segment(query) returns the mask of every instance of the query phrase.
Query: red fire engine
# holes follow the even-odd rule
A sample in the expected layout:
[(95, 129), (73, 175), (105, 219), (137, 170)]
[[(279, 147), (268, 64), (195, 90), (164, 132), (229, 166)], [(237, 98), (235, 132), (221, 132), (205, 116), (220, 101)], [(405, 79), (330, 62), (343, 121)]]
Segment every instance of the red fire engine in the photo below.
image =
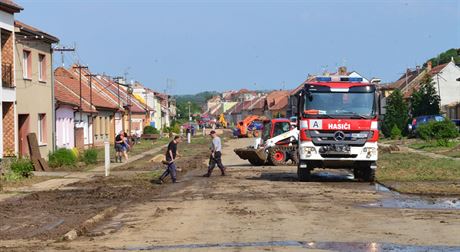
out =
[(315, 168), (342, 168), (352, 169), (356, 179), (367, 181), (374, 181), (376, 162), (378, 157), (377, 142), (379, 137), (378, 124), (379, 98), (375, 85), (365, 82), (362, 78), (352, 77), (316, 77), (315, 81), (307, 82), (298, 97), (297, 114), (300, 133), (299, 138), (299, 151), (298, 176), (300, 181), (309, 181), (311, 172)]

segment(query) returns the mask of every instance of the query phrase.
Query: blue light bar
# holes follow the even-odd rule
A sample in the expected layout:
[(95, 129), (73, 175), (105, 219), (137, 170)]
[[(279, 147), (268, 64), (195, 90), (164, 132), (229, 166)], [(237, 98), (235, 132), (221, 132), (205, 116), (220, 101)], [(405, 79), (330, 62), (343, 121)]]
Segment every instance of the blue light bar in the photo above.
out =
[(349, 80), (347, 81), (352, 82), (362, 82), (363, 80), (363, 78), (359, 77), (349, 77)]
[(316, 77), (316, 81), (321, 82), (329, 82), (333, 79), (330, 77)]

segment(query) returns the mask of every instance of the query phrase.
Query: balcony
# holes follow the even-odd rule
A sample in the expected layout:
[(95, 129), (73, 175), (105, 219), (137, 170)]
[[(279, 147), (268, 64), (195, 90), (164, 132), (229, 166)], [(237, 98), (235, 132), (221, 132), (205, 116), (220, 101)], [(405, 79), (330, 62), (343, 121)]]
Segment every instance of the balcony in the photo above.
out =
[(12, 64), (2, 64), (2, 87), (11, 88), (15, 87), (14, 86), (13, 75), (13, 69)]

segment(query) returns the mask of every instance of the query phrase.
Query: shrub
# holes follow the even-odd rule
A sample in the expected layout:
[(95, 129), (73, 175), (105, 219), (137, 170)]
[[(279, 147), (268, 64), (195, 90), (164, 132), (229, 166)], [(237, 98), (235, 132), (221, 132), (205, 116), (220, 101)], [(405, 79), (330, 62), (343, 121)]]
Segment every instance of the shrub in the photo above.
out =
[(158, 134), (159, 132), (155, 127), (151, 126), (145, 126), (143, 130), (143, 133), (146, 134)]
[(402, 133), (400, 129), (395, 125), (394, 124), (391, 130), (391, 139), (396, 140), (396, 139), (400, 139), (402, 135)]
[(55, 168), (65, 166), (73, 166), (77, 163), (77, 158), (72, 150), (63, 148), (61, 148), (52, 153), (49, 154), (49, 160), (48, 162), (49, 166)]
[(449, 146), (449, 140), (458, 137), (459, 133), (454, 123), (446, 119), (442, 121), (432, 121), (426, 124), (422, 125), (417, 128), (417, 133), (422, 140), (429, 141), (436, 140), (438, 146)]
[(91, 164), (95, 164), (97, 163), (98, 153), (96, 149), (92, 148), (91, 148), (84, 151), (81, 157), (81, 159), (86, 165)]
[(34, 169), (32, 162), (28, 159), (23, 158), (19, 158), (17, 159), (16, 159), (11, 163), (10, 168), (11, 172), (20, 177), (30, 177), (32, 174), (32, 172)]

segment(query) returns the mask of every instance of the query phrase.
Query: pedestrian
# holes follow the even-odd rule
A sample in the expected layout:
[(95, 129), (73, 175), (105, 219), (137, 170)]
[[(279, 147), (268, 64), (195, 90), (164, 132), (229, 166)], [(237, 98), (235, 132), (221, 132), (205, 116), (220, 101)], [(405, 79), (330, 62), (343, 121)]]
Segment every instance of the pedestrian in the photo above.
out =
[(130, 148), (130, 143), (128, 135), (126, 132), (123, 132), (123, 142), (122, 147), (123, 145), (123, 150), (122, 152), (124, 156), (126, 161), (128, 161), (129, 157), (128, 156), (128, 152)]
[(191, 129), (191, 136), (195, 136), (195, 128), (192, 124)]
[(173, 183), (177, 183), (176, 172), (177, 168), (176, 167), (175, 161), (178, 154), (177, 147), (177, 145), (181, 142), (181, 138), (179, 136), (175, 136), (173, 140), (168, 144), (167, 151), (165, 155), (166, 157), (166, 162), (167, 166), (165, 172), (160, 176), (159, 180), (161, 184), (164, 183), (164, 179), (169, 175), (170, 175)]
[(115, 138), (115, 145), (116, 157), (115, 161), (117, 164), (118, 160), (121, 164), (122, 160), (122, 156), (124, 140), (124, 136), (123, 131), (120, 131)]
[(202, 176), (205, 177), (210, 177), (214, 168), (217, 165), (221, 171), (221, 175), (224, 176), (226, 175), (224, 166), (222, 163), (221, 156), (222, 146), (220, 137), (218, 137), (216, 133), (213, 129), (210, 133), (211, 138), (212, 138), (211, 148), (211, 153), (209, 162), (208, 171), (207, 173)]

